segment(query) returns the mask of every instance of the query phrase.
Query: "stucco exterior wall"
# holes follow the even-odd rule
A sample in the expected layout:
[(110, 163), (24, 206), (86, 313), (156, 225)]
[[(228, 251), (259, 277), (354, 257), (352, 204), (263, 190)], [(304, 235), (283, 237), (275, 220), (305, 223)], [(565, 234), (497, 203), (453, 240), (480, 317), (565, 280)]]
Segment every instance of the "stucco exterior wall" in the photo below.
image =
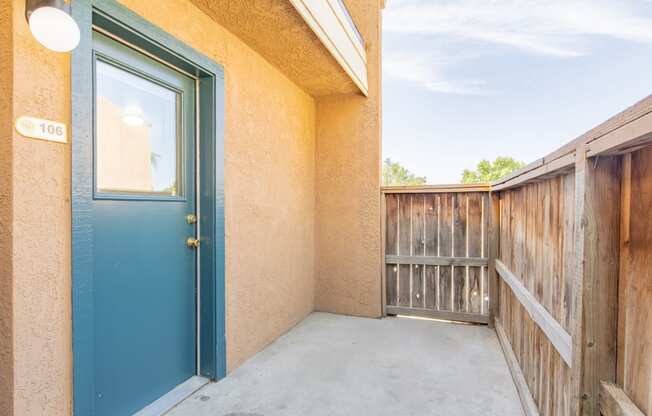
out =
[[(12, 134), (12, 219), (13, 337), (14, 415), (70, 414), (71, 389), (71, 301), (70, 278), (70, 146), (28, 139), (17, 134), (10, 123)], [(24, 15), (24, 1), (13, 0), (13, 107), (12, 121), (20, 115), (30, 115), (69, 123), (71, 118), (70, 99), (69, 55), (51, 53), (38, 45), (29, 32)]]
[(317, 134), (316, 157), (317, 162), (316, 237), (316, 310), (371, 317), (381, 316), (381, 305), (380, 172), (381, 146), (380, 134), (381, 90), (380, 85), (381, 33), (380, 2), (375, 0), (365, 1), (345, 0), (347, 7), (366, 42), (368, 63), (369, 98), (355, 95), (340, 95), (317, 98)]
[(11, 414), (13, 406), (13, 338), (12, 311), (13, 299), (11, 226), (12, 166), (12, 139), (11, 135), (13, 75), (12, 24), (11, 25), (12, 9), (11, 0), (0, 0), (0, 22), (7, 22), (0, 26), (0, 414)]
[[(250, 48), (186, 0), (155, 2), (144, 0), (123, 0), (124, 5), (224, 66), (226, 82), (225, 168), (226, 186), (227, 366), (232, 369), (300, 321), (314, 309), (315, 149), (316, 104), (312, 98)], [(0, 322), (1, 338), (13, 329), (12, 343), (0, 342), (0, 368), (2, 380), (9, 380), (8, 386), (0, 386), (0, 415), (70, 415), (72, 397), (70, 215), (71, 145), (31, 140), (18, 135), (11, 125), (19, 115), (31, 115), (70, 123), (70, 55), (48, 52), (32, 38), (24, 18), (24, 0), (0, 0), (13, 3), (13, 9), (2, 7), (0, 15), (12, 11), (14, 47), (11, 51), (13, 63), (13, 106), (2, 100), (0, 134), (12, 136), (0, 149), (3, 155), (10, 149), (13, 165), (0, 165), (2, 179), (11, 178), (11, 186), (3, 189), (10, 194), (0, 201), (0, 214), (3, 219), (2, 229), (13, 228), (12, 238), (0, 238), (0, 252), (11, 250), (13, 263), (1, 265), (0, 298), (4, 309), (11, 307), (10, 320)], [(4, 92), (9, 78), (0, 72), (0, 84)], [(3, 50), (9, 36), (3, 31), (0, 38)], [(7, 71), (10, 60), (2, 59), (1, 71)], [(9, 404), (6, 391), (16, 390)], [(8, 205), (14, 218), (4, 215)]]

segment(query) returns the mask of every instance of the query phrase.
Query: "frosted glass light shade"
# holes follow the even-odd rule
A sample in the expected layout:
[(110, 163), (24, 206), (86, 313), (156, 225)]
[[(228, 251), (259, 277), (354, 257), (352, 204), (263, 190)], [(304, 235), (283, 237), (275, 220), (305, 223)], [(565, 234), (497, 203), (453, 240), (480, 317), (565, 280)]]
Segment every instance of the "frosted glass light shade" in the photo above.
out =
[(50, 50), (58, 52), (68, 52), (72, 50), (79, 44), (80, 38), (80, 30), (74, 19), (64, 10), (60, 8), (51, 6), (41, 6), (30, 12), (28, 20), (30, 30), (37, 41)]

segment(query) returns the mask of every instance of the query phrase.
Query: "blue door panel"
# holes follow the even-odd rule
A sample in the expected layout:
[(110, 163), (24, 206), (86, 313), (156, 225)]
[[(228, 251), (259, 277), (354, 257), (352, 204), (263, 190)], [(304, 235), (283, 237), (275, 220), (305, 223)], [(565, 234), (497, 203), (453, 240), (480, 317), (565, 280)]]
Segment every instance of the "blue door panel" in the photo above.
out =
[[(93, 250), (95, 362), (95, 409), (98, 416), (114, 416), (131, 415), (196, 374), (196, 250), (186, 247), (186, 238), (196, 236), (196, 225), (186, 223), (186, 215), (195, 213), (195, 100), (194, 81), (180, 73), (102, 35), (94, 34), (94, 49), (97, 56), (117, 67), (130, 69), (131, 73), (167, 86), (179, 93), (179, 122), (178, 175), (180, 194), (169, 197), (153, 193), (121, 192), (102, 193), (96, 189), (93, 201)], [(95, 163), (97, 167), (99, 145), (95, 141)]]

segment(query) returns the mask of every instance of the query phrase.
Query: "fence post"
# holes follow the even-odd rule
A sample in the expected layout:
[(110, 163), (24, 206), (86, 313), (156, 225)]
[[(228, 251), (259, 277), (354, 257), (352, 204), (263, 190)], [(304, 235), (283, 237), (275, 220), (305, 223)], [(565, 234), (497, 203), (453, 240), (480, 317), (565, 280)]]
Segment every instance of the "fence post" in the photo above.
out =
[(600, 381), (615, 381), (616, 371), (617, 303), (617, 288), (619, 264), (620, 186), (620, 159), (616, 156), (599, 157), (588, 159), (586, 155), (586, 144), (580, 144), (576, 151), (576, 228), (575, 247), (578, 260), (573, 290), (572, 326), (573, 348), (572, 385), (572, 415), (600, 416), (599, 401)]
[(489, 195), (490, 200), (489, 211), (488, 250), (489, 259), (488, 270), (489, 292), (489, 326), (493, 328), (495, 324), (494, 321), (497, 315), (499, 300), (499, 278), (496, 269), (495, 260), (500, 257), (500, 200), (499, 193), (491, 191)]

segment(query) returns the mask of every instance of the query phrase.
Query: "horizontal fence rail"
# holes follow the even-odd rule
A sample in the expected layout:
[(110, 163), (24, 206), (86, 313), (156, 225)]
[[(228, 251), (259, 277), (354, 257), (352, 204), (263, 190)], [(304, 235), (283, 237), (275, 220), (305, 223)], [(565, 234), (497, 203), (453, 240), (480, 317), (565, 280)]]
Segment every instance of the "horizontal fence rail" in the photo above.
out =
[(385, 189), (384, 196), (385, 296), (386, 312), (390, 314), (403, 314), (482, 323), (487, 323), (489, 314), (488, 255), (488, 193), (483, 186), (475, 186), (470, 193), (466, 188), (439, 187), (421, 188), (412, 193), (402, 189)]

